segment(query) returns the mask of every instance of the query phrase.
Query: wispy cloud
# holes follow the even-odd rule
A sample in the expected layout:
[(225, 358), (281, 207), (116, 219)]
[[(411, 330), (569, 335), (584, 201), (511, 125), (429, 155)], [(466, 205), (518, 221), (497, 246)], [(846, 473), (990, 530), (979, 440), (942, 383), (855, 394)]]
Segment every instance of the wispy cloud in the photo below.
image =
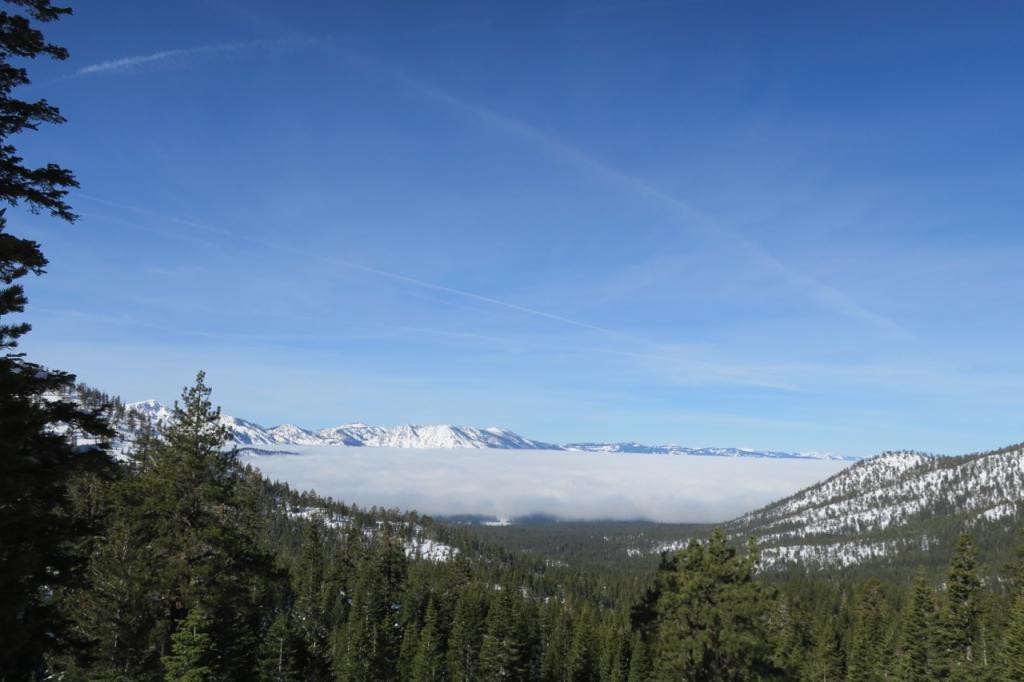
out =
[(81, 67), (74, 72), (74, 76), (83, 76), (116, 73), (132, 73), (157, 63), (184, 59), (204, 55), (235, 51), (256, 45), (257, 43), (236, 42), (216, 45), (208, 45), (161, 51), (145, 55), (137, 55), (103, 61)]
[(443, 106), (493, 131), (517, 138), (554, 157), (606, 182), (621, 191), (646, 200), (664, 210), (683, 227), (725, 242), (769, 272), (801, 288), (822, 305), (837, 313), (860, 321), (891, 334), (907, 336), (908, 332), (892, 319), (866, 308), (847, 294), (788, 264), (741, 233), (681, 199), (658, 188), (641, 178), (621, 170), (599, 159), (558, 137), (517, 119), (454, 95), (420, 79), (360, 55), (356, 55), (322, 42), (321, 47), (352, 63), (400, 85), (427, 100)]
[(525, 306), (475, 292), (427, 281), (396, 272), (373, 267), (280, 242), (238, 234), (216, 227), (177, 217), (151, 211), (82, 193), (77, 196), (105, 205), (169, 221), (251, 244), (353, 270), (412, 286), (421, 289), (451, 295), (586, 330), (598, 332), (622, 339), (654, 346), (658, 345), (640, 337), (614, 329), (590, 323), (533, 307)]
[(136, 55), (108, 60), (87, 65), (76, 70), (71, 77), (136, 73), (158, 64), (170, 62), (186, 62), (200, 57), (222, 55), (252, 49), (305, 44), (312, 44), (314, 39), (299, 39), (288, 38), (282, 39), (231, 42), (165, 50), (143, 55)]

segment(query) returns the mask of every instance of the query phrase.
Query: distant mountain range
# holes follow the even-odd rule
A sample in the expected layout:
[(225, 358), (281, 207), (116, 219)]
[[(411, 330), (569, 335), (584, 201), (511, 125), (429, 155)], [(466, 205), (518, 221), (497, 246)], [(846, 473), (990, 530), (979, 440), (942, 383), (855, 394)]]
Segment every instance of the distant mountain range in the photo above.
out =
[[(330, 445), (356, 447), (427, 448), (482, 448), (548, 450), (691, 456), (744, 457), (787, 459), (813, 459), (846, 460), (857, 459), (829, 454), (764, 451), (741, 448), (692, 448), (675, 445), (651, 446), (633, 442), (623, 443), (580, 442), (561, 445), (529, 439), (508, 430), (495, 427), (483, 428), (443, 425), (378, 427), (359, 423), (352, 423), (313, 431), (289, 423), (267, 428), (253, 422), (224, 414), (221, 421), (231, 432), (236, 443), (246, 446)], [(169, 419), (172, 413), (166, 406), (154, 400), (126, 404), (126, 408), (156, 424)]]

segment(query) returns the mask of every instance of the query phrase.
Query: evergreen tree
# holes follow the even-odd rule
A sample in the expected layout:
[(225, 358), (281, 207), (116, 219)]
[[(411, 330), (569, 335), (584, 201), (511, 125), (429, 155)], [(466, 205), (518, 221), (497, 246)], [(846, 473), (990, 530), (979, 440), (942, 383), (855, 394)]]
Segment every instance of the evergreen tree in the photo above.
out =
[(566, 664), (566, 682), (597, 682), (599, 675), (598, 658), (599, 654), (598, 643), (592, 616), (589, 610), (584, 610), (577, 617), (574, 625), (572, 639)]
[(332, 679), (330, 663), (330, 634), (333, 625), (331, 615), (335, 607), (334, 601), (337, 587), (328, 576), (330, 561), (326, 554), (322, 524), (314, 522), (306, 524), (302, 543), (293, 566), (292, 583), (296, 598), (293, 613), (299, 637), (304, 641), (306, 650), (304, 676), (310, 682)]
[(980, 640), (981, 628), (981, 583), (979, 578), (974, 546), (967, 534), (962, 534), (957, 543), (946, 574), (944, 599), (940, 616), (938, 638), (939, 646), (937, 672), (940, 676), (956, 679), (969, 679), (980, 665), (977, 648)]
[(601, 680), (605, 682), (627, 682), (629, 671), (629, 660), (630, 656), (628, 630), (613, 621), (608, 628), (602, 650), (602, 659), (603, 657)]
[(439, 629), (437, 612), (431, 599), (428, 605), (424, 618), (424, 622), (419, 634), (419, 640), (412, 667), (411, 682), (438, 682), (445, 677), (443, 644)]
[[(42, 673), (43, 655), (65, 649), (73, 643), (66, 620), (54, 607), (63, 590), (81, 578), (80, 540), (92, 531), (69, 512), (68, 484), (87, 470), (105, 474), (111, 467), (102, 442), (112, 435), (97, 411), (83, 409), (65, 397), (74, 391), (74, 375), (42, 368), (15, 351), (19, 339), (31, 330), (27, 323), (9, 323), (9, 315), (23, 312), (28, 301), (19, 279), (30, 274), (41, 275), (47, 264), (38, 243), (8, 234), (4, 209), (0, 211), (0, 485), (0, 675), (13, 680)], [(47, 57), (63, 61), (69, 55), (64, 48), (47, 42), (38, 26), (71, 13), (69, 8), (52, 5), (48, 0), (9, 0), (15, 11), (0, 11), (0, 203), (46, 213), (71, 223), (76, 217), (64, 200), (69, 188), (78, 186), (70, 172), (52, 163), (39, 167), (25, 166), (10, 138), (43, 125), (63, 123), (59, 110), (45, 100), (27, 101), (14, 97), (14, 89), (30, 83), (27, 70), (11, 61)]]
[(300, 640), (294, 634), (287, 615), (282, 612), (276, 616), (264, 636), (259, 652), (259, 660), (257, 666), (257, 679), (261, 682), (300, 682), (308, 678), (300, 672), (302, 656)]
[[(653, 656), (658, 680), (737, 680), (778, 678), (783, 674), (774, 660), (780, 632), (779, 624), (773, 620), (777, 613), (778, 594), (774, 588), (754, 579), (753, 572), (758, 560), (756, 549), (751, 545), (744, 556), (729, 546), (723, 533), (717, 529), (705, 543), (695, 540), (663, 565), (655, 585), (644, 602), (649, 605), (653, 601), (656, 615)], [(638, 613), (640, 622), (645, 621), (642, 608)]]
[(407, 570), (405, 553), (398, 540), (389, 535), (380, 539), (370, 554), (359, 567), (345, 634), (345, 647), (339, 668), (341, 679), (352, 682), (370, 682), (395, 678), (401, 639), (399, 614), (401, 605), (396, 601), (404, 584)]
[(887, 627), (889, 616), (880, 582), (875, 579), (865, 584), (858, 594), (855, 606), (847, 673), (847, 682), (875, 682), (885, 679), (888, 658), (885, 654)]
[(824, 613), (818, 616), (812, 632), (812, 648), (805, 660), (802, 678), (807, 682), (837, 682), (845, 676), (845, 657), (842, 638), (838, 620), (838, 615), (830, 611)]
[(932, 663), (933, 649), (935, 645), (933, 628), (935, 623), (936, 611), (934, 592), (925, 579), (919, 571), (913, 582), (911, 597), (903, 622), (900, 673), (900, 679), (909, 682), (927, 682), (933, 679)]
[(484, 680), (511, 680), (518, 679), (519, 672), (518, 668), (520, 643), (516, 636), (514, 587), (507, 584), (491, 599), (480, 656), (480, 673)]
[(163, 659), (165, 671), (164, 682), (204, 682), (217, 679), (214, 670), (214, 663), (217, 657), (214, 648), (213, 639), (210, 635), (211, 619), (203, 606), (194, 606), (179, 624), (171, 639), (171, 653)]
[(479, 657), (482, 644), (487, 612), (487, 600), (477, 584), (469, 584), (461, 590), (454, 612), (447, 652), (447, 666), (451, 682), (469, 682), (479, 679)]
[(1016, 682), (1024, 679), (1024, 590), (1021, 590), (1014, 600), (1003, 641), (1000, 682)]
[(647, 642), (640, 634), (636, 634), (633, 640), (629, 665), (628, 682), (647, 682), (654, 679), (654, 663), (651, 657), (651, 647)]
[(566, 675), (566, 663), (568, 659), (571, 642), (571, 633), (569, 629), (569, 616), (564, 606), (559, 603), (551, 603), (545, 613), (545, 644), (541, 662), (540, 677), (545, 682), (562, 682)]
[[(402, 634), (397, 663), (395, 668), (397, 679), (407, 680), (411, 678), (416, 656), (420, 641), (420, 629), (416, 614), (410, 614), (401, 627)], [(403, 613), (410, 611), (407, 604), (403, 604)]]
[(227, 447), (231, 437), (220, 421), (220, 409), (213, 407), (203, 371), (198, 373), (194, 385), (185, 389), (150, 458), (151, 466), (139, 473), (138, 482), (146, 496), (144, 521), (154, 536), (149, 548), (156, 560), (162, 561), (161, 586), (169, 618), (176, 619), (183, 609), (199, 603), (207, 604), (211, 613), (218, 614), (212, 635), (222, 656), (218, 676), (224, 679), (250, 677), (253, 660), (251, 654), (259, 645), (260, 601), (270, 581), (277, 579), (272, 559), (262, 546), (256, 533), (246, 523), (248, 516), (238, 497), (242, 477), (235, 449)]

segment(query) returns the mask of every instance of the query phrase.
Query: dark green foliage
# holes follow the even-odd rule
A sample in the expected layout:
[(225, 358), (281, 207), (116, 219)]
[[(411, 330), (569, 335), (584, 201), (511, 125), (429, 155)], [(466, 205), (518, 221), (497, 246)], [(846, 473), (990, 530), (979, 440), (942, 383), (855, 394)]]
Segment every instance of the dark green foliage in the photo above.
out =
[[(91, 655), (88, 659), (51, 652), (50, 671), (68, 680), (471, 680), (620, 681), (699, 680), (833, 680), (1010, 679), (1020, 668), (1024, 599), (1008, 614), (1001, 614), (981, 578), (971, 543), (964, 538), (949, 563), (947, 578), (938, 596), (922, 574), (910, 588), (896, 580), (822, 580), (810, 574), (759, 575), (754, 547), (738, 552), (719, 531), (673, 555), (666, 554), (648, 590), (638, 597), (633, 573), (612, 568), (600, 575), (557, 562), (514, 557), (475, 538), (469, 530), (441, 526), (409, 512), (358, 509), (268, 482), (237, 462), (201, 374), (161, 433), (136, 433), (132, 454), (113, 480), (77, 476), (68, 496), (69, 513), (103, 528), (99, 540), (84, 536), (79, 551), (90, 557), (85, 586), (63, 588), (52, 606), (72, 621)], [(458, 559), (444, 564), (415, 559), (414, 545), (423, 533), (459, 547)], [(130, 420), (117, 400), (80, 386), (80, 402), (99, 405), (122, 424)]]
[(214, 646), (213, 638), (210, 633), (212, 622), (204, 607), (197, 605), (190, 610), (185, 618), (180, 621), (171, 639), (170, 653), (163, 660), (165, 671), (164, 678), (166, 682), (207, 682), (216, 678), (214, 674), (214, 666), (217, 656)]
[(891, 658), (886, 650), (888, 629), (891, 619), (881, 584), (872, 579), (859, 590), (855, 600), (853, 626), (851, 634), (847, 668), (847, 681), (852, 682), (874, 682), (886, 679), (886, 670)]
[[(28, 300), (18, 280), (30, 274), (41, 275), (48, 263), (36, 242), (8, 234), (6, 209), (0, 209), (0, 492), (0, 679), (22, 679), (41, 672), (45, 655), (71, 655), (76, 642), (57, 606), (65, 591), (80, 581), (83, 555), (92, 539), (94, 516), (78, 516), (71, 499), (71, 487), (81, 478), (107, 475), (111, 469), (104, 443), (112, 434), (96, 411), (84, 409), (65, 398), (75, 385), (73, 375), (44, 369), (15, 351), (19, 339), (31, 330), (29, 324), (10, 321), (10, 315), (23, 312)], [(10, 138), (20, 133), (35, 130), (42, 124), (64, 122), (58, 110), (44, 100), (27, 101), (16, 98), (13, 91), (30, 82), (26, 67), (12, 63), (42, 56), (65, 60), (67, 51), (46, 41), (38, 26), (71, 12), (44, 0), (17, 0), (12, 12), (0, 11), (0, 203), (48, 213), (71, 223), (75, 217), (64, 199), (69, 188), (78, 186), (70, 172), (52, 163), (37, 168), (25, 166)]]
[(823, 680), (839, 681), (845, 677), (845, 665), (846, 661), (844, 645), (838, 614), (831, 610), (826, 610), (814, 616), (815, 622), (809, 647), (802, 669), (802, 678), (808, 682)]
[(428, 605), (424, 619), (424, 623), (419, 634), (417, 647), (412, 667), (410, 678), (412, 682), (439, 682), (444, 679), (444, 649), (436, 610), (432, 601)]
[(778, 611), (779, 595), (774, 587), (754, 579), (754, 569), (758, 559), (753, 546), (743, 556), (729, 545), (721, 532), (715, 531), (706, 542), (692, 541), (686, 549), (663, 561), (654, 587), (633, 619), (647, 633), (653, 645), (655, 678), (661, 680), (737, 680), (781, 678), (782, 671), (774, 661), (781, 632), (780, 623), (775, 620)]
[(361, 564), (356, 579), (353, 599), (345, 634), (345, 646), (339, 668), (341, 679), (353, 682), (368, 682), (395, 678), (401, 641), (400, 617), (401, 605), (397, 599), (403, 588), (406, 574), (406, 558), (402, 548), (394, 537), (388, 536), (376, 545), (369, 557)]
[(451, 633), (448, 643), (447, 661), (450, 679), (454, 682), (468, 682), (479, 679), (479, 655), (482, 644), (488, 606), (486, 596), (478, 585), (472, 584), (463, 588), (458, 598), (451, 627)]
[(973, 543), (967, 535), (961, 535), (948, 568), (940, 614), (937, 641), (939, 650), (937, 658), (936, 671), (940, 676), (955, 679), (969, 679), (983, 662), (979, 660), (981, 637), (981, 624), (982, 592)]
[(482, 678), (490, 680), (513, 680), (520, 679), (521, 671), (518, 667), (520, 646), (515, 625), (515, 610), (516, 600), (513, 586), (505, 585), (492, 599), (488, 613), (480, 656), (480, 670)]
[(1000, 666), (1002, 670), (999, 680), (1007, 682), (1024, 680), (1024, 591), (1020, 591), (1014, 600), (1005, 632)]
[(301, 673), (301, 666), (304, 658), (303, 643), (295, 634), (286, 613), (279, 613), (272, 622), (262, 640), (259, 651), (259, 659), (257, 665), (257, 679), (261, 682), (299, 682), (304, 679)]
[(934, 678), (933, 661), (935, 642), (935, 630), (936, 608), (934, 591), (920, 573), (915, 579), (912, 587), (911, 598), (903, 618), (902, 647), (900, 669), (900, 677), (907, 682), (926, 682)]

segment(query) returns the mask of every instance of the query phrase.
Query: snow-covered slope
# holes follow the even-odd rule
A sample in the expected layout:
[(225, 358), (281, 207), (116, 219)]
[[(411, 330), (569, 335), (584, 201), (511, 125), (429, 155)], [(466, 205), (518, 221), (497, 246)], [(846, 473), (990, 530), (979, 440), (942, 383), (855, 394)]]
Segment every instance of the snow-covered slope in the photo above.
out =
[[(788, 459), (847, 459), (829, 454), (775, 452), (736, 448), (690, 448), (674, 445), (650, 446), (634, 443), (574, 443), (563, 446), (529, 439), (508, 430), (495, 427), (481, 428), (444, 425), (379, 427), (358, 423), (345, 424), (315, 431), (288, 424), (267, 428), (239, 418), (223, 415), (221, 420), (230, 430), (238, 444), (250, 446), (273, 445), (324, 445), (414, 448), (478, 448), (556, 450), (698, 456), (783, 458)], [(148, 419), (155, 425), (171, 417), (171, 410), (154, 400), (126, 404), (126, 408)]]
[(1024, 446), (1018, 445), (987, 453), (954, 457), (940, 457), (911, 452), (889, 452), (855, 464), (823, 482), (763, 508), (746, 514), (726, 525), (729, 533), (738, 538), (753, 536), (758, 539), (766, 565), (796, 564), (824, 566), (846, 566), (872, 559), (884, 559), (910, 551), (927, 552), (929, 548), (950, 543), (957, 533), (983, 525), (1015, 526), (1024, 516)]

